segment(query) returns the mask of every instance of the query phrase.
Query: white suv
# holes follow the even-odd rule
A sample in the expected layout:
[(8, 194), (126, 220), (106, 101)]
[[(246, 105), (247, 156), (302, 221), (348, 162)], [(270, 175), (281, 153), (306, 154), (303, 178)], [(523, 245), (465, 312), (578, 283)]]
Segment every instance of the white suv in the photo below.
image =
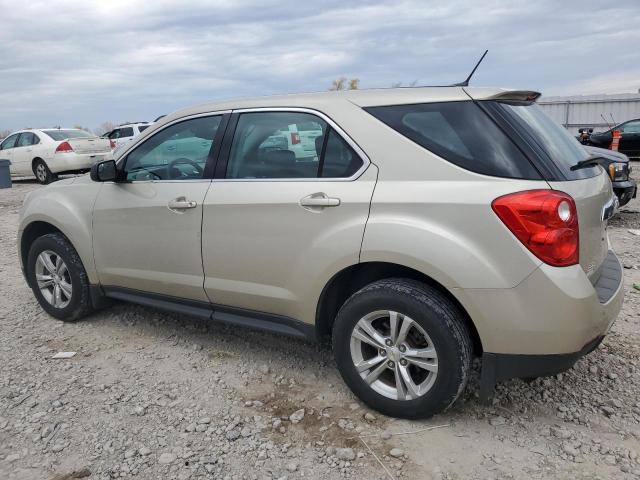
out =
[(112, 148), (114, 149), (122, 145), (131, 141), (135, 137), (141, 133), (153, 123), (147, 122), (139, 122), (135, 123), (129, 123), (120, 125), (111, 131), (102, 136), (112, 141)]

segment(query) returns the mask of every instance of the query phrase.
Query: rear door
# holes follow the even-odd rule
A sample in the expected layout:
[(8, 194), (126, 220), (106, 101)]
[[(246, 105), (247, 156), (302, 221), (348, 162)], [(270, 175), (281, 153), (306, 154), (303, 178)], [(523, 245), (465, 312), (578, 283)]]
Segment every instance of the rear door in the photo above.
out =
[[(206, 294), (212, 303), (285, 316), (301, 320), (308, 318), (308, 310), (316, 307), (307, 299), (320, 292), (315, 289), (325, 276), (334, 274), (340, 267), (357, 263), (363, 234), (376, 177), (375, 167), (371, 166), (363, 153), (324, 115), (299, 109), (295, 110), (260, 110), (234, 113), (228, 129), (232, 134), (227, 135), (214, 180), (205, 200), (203, 215), (203, 261)], [(315, 149), (306, 156), (297, 155), (289, 143), (275, 141), (285, 135), (300, 131), (303, 125), (306, 132), (316, 131), (316, 138), (306, 139)]]
[[(95, 262), (101, 283), (106, 289), (125, 288), (196, 301), (207, 301), (203, 286), (203, 273), (201, 251), (201, 230), (203, 201), (211, 182), (212, 161), (218, 151), (224, 127), (224, 114), (210, 114), (177, 121), (156, 132), (130, 152), (118, 165), (122, 181), (104, 183), (96, 199), (93, 218), (93, 241)], [(189, 138), (197, 139), (199, 145), (206, 143), (207, 147), (187, 151), (178, 147), (181, 141)]]

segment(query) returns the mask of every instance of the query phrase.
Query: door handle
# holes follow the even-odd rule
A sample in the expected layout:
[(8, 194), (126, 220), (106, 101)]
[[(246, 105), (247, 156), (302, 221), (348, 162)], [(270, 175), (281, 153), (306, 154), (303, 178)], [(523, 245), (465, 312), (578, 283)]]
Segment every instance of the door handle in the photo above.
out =
[(187, 200), (186, 197), (179, 197), (168, 202), (168, 208), (171, 210), (177, 211), (195, 208), (197, 206), (197, 202)]
[(340, 199), (327, 196), (325, 193), (321, 192), (309, 195), (305, 197), (300, 200), (300, 206), (307, 208), (316, 208), (335, 207), (340, 205)]

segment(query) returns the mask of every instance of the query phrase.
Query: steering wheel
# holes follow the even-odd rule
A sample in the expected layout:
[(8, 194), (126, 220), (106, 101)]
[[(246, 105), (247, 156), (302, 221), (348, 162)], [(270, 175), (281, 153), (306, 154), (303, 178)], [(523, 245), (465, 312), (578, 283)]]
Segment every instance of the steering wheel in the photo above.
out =
[(171, 178), (177, 178), (172, 175), (173, 170), (176, 165), (185, 164), (191, 165), (195, 169), (198, 174), (198, 176), (202, 176), (203, 170), (196, 162), (188, 158), (182, 157), (170, 162), (168, 166), (168, 171)]

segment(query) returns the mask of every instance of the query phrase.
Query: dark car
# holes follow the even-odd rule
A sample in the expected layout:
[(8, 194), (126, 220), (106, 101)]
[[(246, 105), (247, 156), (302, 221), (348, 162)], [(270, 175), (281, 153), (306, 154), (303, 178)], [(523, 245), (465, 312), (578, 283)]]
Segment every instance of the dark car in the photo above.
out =
[(603, 132), (591, 133), (588, 141), (590, 145), (597, 147), (608, 149), (611, 144), (613, 136), (612, 133), (615, 130), (620, 130), (621, 136), (618, 151), (626, 155), (631, 158), (640, 158), (640, 119), (634, 119), (623, 123)]
[(601, 148), (590, 146), (585, 146), (589, 153), (602, 159), (600, 163), (608, 173), (611, 179), (613, 189), (619, 201), (620, 206), (627, 204), (631, 199), (636, 197), (637, 189), (636, 183), (630, 176), (632, 169), (628, 156), (623, 153)]

